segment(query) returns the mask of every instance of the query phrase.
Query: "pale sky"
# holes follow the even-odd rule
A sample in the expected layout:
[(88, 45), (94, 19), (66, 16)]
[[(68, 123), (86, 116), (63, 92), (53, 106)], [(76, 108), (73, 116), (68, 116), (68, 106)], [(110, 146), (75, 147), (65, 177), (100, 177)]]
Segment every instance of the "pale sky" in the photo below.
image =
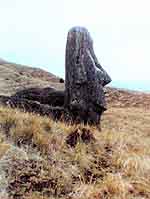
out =
[(0, 0), (0, 57), (9, 61), (27, 65), (40, 67), (60, 76), (64, 77), (65, 69), (65, 49), (67, 34), (68, 30), (73, 26), (85, 26), (89, 31), (94, 41), (94, 48), (100, 63), (108, 72), (114, 81), (119, 80), (149, 80), (150, 72), (150, 4), (150, 0)]

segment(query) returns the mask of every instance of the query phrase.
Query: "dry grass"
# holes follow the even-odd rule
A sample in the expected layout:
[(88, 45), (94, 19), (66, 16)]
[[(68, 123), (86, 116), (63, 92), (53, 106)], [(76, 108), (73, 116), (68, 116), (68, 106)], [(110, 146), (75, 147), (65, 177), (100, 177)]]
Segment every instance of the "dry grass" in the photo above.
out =
[(5, 184), (0, 184), (0, 192), (6, 193), (1, 198), (26, 199), (78, 199), (143, 199), (150, 198), (150, 112), (141, 108), (112, 108), (106, 112), (102, 119), (102, 131), (100, 132), (95, 128), (83, 125), (73, 126), (60, 122), (55, 122), (47, 117), (43, 117), (6, 108), (0, 106), (0, 179), (5, 178)]
[(60, 84), (59, 82), (59, 78), (52, 74), (41, 69), (29, 67), (17, 64), (11, 63), (5, 63), (0, 61), (0, 95), (10, 96), (15, 94), (17, 91), (29, 88), (37, 87), (35, 88), (53, 87), (57, 89), (64, 89), (64, 84)]

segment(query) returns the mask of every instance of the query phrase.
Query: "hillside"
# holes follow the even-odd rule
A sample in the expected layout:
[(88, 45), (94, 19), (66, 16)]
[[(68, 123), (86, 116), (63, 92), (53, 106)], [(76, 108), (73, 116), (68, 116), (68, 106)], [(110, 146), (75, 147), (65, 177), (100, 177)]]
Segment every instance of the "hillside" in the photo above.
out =
[(128, 108), (128, 107), (132, 108), (132, 107), (148, 109), (150, 108), (150, 93), (146, 93), (138, 91), (134, 91), (121, 89), (107, 87), (106, 90), (107, 104), (108, 102), (109, 107), (116, 107)]
[(0, 95), (5, 95), (9, 96), (15, 94), (17, 90), (18, 91), (27, 88), (33, 87), (37, 87), (41, 88), (51, 86), (49, 87), (61, 88), (62, 86), (63, 85), (59, 84), (59, 78), (52, 74), (45, 71), (41, 69), (29, 67), (17, 64), (4, 62), (0, 60)]
[(0, 65), (7, 64), (8, 64), (10, 63), (5, 60), (0, 58)]
[[(40, 88), (50, 87), (62, 90), (64, 89), (64, 84), (62, 83), (58, 83), (60, 82), (60, 78), (50, 73), (38, 68), (34, 68), (21, 65), (12, 63), (8, 63), (0, 58), (0, 95), (2, 95), (9, 96), (14, 94), (18, 91), (33, 87)], [(106, 94), (108, 105), (108, 107), (144, 107), (145, 109), (150, 108), (150, 94), (139, 92), (123, 90), (114, 88), (106, 87), (105, 92), (106, 90)]]
[[(149, 175), (150, 169), (150, 114), (149, 110), (150, 106), (150, 94), (140, 92), (136, 92), (107, 87), (105, 92), (107, 97), (108, 109), (103, 115), (101, 123), (101, 132), (97, 128), (86, 125), (70, 125), (63, 122), (59, 122), (53, 121), (50, 117), (35, 115), (37, 114), (21, 112), (19, 109), (13, 109), (0, 105), (0, 199), (98, 199), (146, 199), (150, 198), (150, 179)], [(44, 88), (48, 91), (47, 87), (52, 87), (63, 90), (65, 85), (59, 82), (59, 78), (42, 70), (14, 64), (4, 63), (0, 65), (0, 95), (9, 96), (22, 89), (35, 87)], [(38, 91), (34, 90), (35, 94)]]

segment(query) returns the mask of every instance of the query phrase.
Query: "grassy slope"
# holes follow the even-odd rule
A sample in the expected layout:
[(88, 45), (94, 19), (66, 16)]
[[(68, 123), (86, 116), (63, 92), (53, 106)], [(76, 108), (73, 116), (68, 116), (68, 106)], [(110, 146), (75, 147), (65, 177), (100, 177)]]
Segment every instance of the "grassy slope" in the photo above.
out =
[[(150, 115), (149, 111), (150, 105), (150, 94), (131, 92), (107, 88), (107, 100), (109, 105), (109, 109), (105, 114), (102, 120), (102, 133), (96, 129), (86, 126), (69, 126), (63, 123), (57, 123), (45, 117), (41, 117), (26, 113), (22, 113), (16, 110), (0, 107), (0, 199), (8, 199), (8, 192), (14, 199), (54, 199), (58, 198), (67, 199), (105, 199), (150, 198), (150, 179), (149, 175), (150, 167)], [(1, 62), (0, 65), (0, 94), (6, 95), (10, 95), (21, 89), (31, 87), (43, 87), (52, 86), (63, 90), (64, 85), (58, 83), (59, 79), (55, 76), (42, 70), (14, 64)], [(78, 142), (76, 144), (76, 138), (78, 138)]]
[[(8, 193), (16, 199), (54, 199), (58, 198), (67, 199), (128, 199), (143, 199), (150, 198), (150, 178), (149, 174), (150, 170), (150, 114), (149, 110), (144, 110), (144, 108), (110, 108), (105, 114), (102, 119), (102, 131), (100, 132), (96, 129), (92, 127), (80, 125), (81, 126), (70, 126), (60, 122), (57, 123), (48, 118), (26, 113), (22, 113), (17, 110), (8, 109), (0, 106), (0, 179), (1, 177), (0, 186), (1, 198), (9, 198)], [(79, 138), (76, 144), (76, 137)]]
[[(17, 90), (18, 91), (26, 88), (37, 87), (53, 87), (57, 89), (63, 90), (64, 89), (64, 85), (63, 83), (59, 83), (59, 78), (56, 76), (50, 73), (38, 68), (34, 68), (17, 64), (12, 63), (8, 63), (0, 59), (0, 95), (5, 95), (9, 96), (15, 94)], [(139, 92), (131, 92), (129, 91), (112, 88), (107, 87), (106, 92), (107, 90), (107, 100), (110, 107), (141, 107), (150, 108), (150, 94), (147, 94)]]
[(9, 63), (1, 63), (1, 59), (0, 62), (0, 95), (5, 95), (9, 96), (14, 94), (17, 92), (15, 91), (21, 90), (26, 88), (35, 87), (49, 87), (47, 86), (63, 89), (60, 87), (63, 87), (62, 84), (59, 84), (59, 78), (52, 74), (41, 69), (29, 67), (17, 64)]

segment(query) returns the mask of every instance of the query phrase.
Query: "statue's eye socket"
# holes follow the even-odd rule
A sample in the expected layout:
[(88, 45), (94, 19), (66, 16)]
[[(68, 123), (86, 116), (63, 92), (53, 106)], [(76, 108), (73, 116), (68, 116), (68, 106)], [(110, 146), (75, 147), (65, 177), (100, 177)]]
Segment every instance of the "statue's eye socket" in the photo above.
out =
[(79, 58), (79, 56), (77, 56), (76, 59), (76, 64), (79, 64), (80, 63)]

